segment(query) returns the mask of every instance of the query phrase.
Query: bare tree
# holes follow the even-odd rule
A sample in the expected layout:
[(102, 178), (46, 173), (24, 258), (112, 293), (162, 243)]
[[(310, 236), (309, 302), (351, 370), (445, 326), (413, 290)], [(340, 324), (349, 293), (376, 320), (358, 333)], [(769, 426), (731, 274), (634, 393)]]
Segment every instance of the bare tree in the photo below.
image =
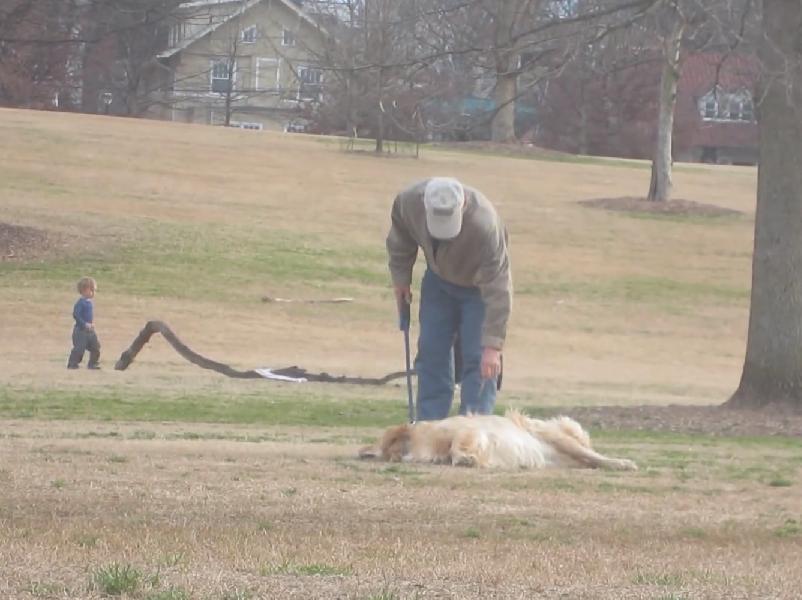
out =
[(652, 160), (651, 178), (647, 199), (651, 201), (669, 201), (672, 185), (673, 146), (672, 141), (678, 81), (680, 77), (680, 53), (683, 36), (689, 23), (680, 1), (668, 0), (661, 9), (657, 21), (664, 21), (665, 34), (662, 38), (662, 63), (654, 153)]
[(94, 10), (92, 22), (87, 27), (97, 41), (87, 44), (84, 65), (84, 80), (88, 97), (84, 100), (84, 110), (94, 111), (99, 105), (97, 96), (108, 97), (105, 109), (113, 108), (115, 113), (141, 117), (156, 100), (152, 90), (148, 88), (149, 75), (152, 70), (160, 68), (155, 55), (166, 45), (170, 22), (175, 16), (181, 0), (107, 0)]
[(661, 0), (656, 7), (653, 28), (660, 41), (659, 55), (662, 59), (662, 66), (651, 176), (647, 199), (651, 201), (664, 202), (671, 199), (672, 185), (674, 117), (677, 97), (677, 88), (681, 73), (682, 58), (681, 53), (685, 47), (698, 51), (708, 48), (724, 49), (724, 59), (745, 38), (746, 11), (742, 0)]
[(4, 0), (0, 5), (0, 104), (9, 106), (54, 107), (67, 105), (77, 93), (75, 89), (78, 83), (75, 77), (77, 67), (75, 59), (79, 51), (80, 35), (79, 27), (84, 12), (81, 4), (74, 1), (42, 0)]

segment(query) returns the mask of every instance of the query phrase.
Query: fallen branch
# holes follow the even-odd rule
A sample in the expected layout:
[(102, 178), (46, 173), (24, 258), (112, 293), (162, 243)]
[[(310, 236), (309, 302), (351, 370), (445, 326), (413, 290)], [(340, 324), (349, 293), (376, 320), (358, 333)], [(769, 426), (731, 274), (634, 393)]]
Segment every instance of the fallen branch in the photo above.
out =
[[(159, 321), (149, 321), (134, 340), (127, 350), (123, 352), (115, 365), (115, 370), (124, 370), (128, 368), (142, 349), (155, 333), (160, 333), (169, 344), (183, 357), (190, 362), (202, 368), (212, 370), (231, 378), (248, 379), (262, 379), (263, 375), (254, 370), (241, 371), (233, 368), (228, 365), (209, 359), (195, 352), (182, 342), (166, 323)], [(326, 373), (310, 373), (305, 369), (295, 366), (270, 370), (273, 374), (315, 382), (369, 385), (381, 385), (406, 376), (406, 371), (393, 372), (379, 378), (366, 378), (341, 375), (337, 376)]]

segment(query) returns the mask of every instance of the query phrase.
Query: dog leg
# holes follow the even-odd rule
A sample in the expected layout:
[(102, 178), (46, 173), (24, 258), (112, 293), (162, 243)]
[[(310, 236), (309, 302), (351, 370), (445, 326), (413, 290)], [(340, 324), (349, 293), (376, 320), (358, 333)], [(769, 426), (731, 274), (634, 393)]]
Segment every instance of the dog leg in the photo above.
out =
[(628, 459), (623, 459), (608, 457), (580, 444), (576, 439), (559, 436), (543, 435), (547, 442), (555, 448), (559, 453), (564, 454), (583, 465), (592, 468), (601, 468), (611, 470), (638, 470), (637, 464)]
[(456, 466), (477, 467), (483, 467), (487, 466), (487, 458), (485, 449), (486, 441), (482, 435), (472, 430), (461, 430), (455, 435), (452, 443), (450, 452), (451, 458), (451, 463)]

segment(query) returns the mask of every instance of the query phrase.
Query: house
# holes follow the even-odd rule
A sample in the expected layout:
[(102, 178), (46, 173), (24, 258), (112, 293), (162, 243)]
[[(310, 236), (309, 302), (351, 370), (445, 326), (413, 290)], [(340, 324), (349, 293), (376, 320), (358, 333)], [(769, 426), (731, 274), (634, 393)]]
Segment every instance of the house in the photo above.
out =
[(756, 122), (753, 95), (759, 75), (757, 60), (751, 56), (705, 53), (688, 55), (683, 61), (681, 74), (678, 84), (674, 134), (674, 156), (676, 160), (683, 161), (754, 165), (758, 159), (758, 130)]
[[(534, 138), (538, 144), (555, 149), (575, 153), (650, 159), (653, 153), (662, 60), (654, 56), (630, 67), (598, 75), (568, 70), (547, 83)], [(756, 164), (758, 156), (758, 137), (753, 97), (753, 91), (759, 76), (756, 58), (746, 55), (707, 53), (690, 53), (682, 58), (676, 100), (673, 136), (673, 154), (676, 161), (707, 162), (726, 164)]]
[(158, 101), (149, 111), (148, 116), (175, 121), (235, 126), (249, 129), (304, 130), (304, 116), (315, 110), (322, 90), (323, 72), (318, 65), (328, 37), (325, 30), (293, 0), (197, 0), (181, 4), (169, 32), (168, 47), (157, 55), (159, 68), (152, 71), (153, 79), (148, 85), (157, 92)]

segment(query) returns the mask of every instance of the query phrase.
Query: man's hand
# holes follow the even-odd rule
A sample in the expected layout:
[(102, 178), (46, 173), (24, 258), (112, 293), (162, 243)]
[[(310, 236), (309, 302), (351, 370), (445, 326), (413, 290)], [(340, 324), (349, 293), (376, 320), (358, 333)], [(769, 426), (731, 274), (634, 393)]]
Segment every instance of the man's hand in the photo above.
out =
[(501, 369), (501, 351), (495, 348), (489, 347), (484, 347), (483, 349), (480, 368), (482, 379), (495, 379), (500, 375)]

